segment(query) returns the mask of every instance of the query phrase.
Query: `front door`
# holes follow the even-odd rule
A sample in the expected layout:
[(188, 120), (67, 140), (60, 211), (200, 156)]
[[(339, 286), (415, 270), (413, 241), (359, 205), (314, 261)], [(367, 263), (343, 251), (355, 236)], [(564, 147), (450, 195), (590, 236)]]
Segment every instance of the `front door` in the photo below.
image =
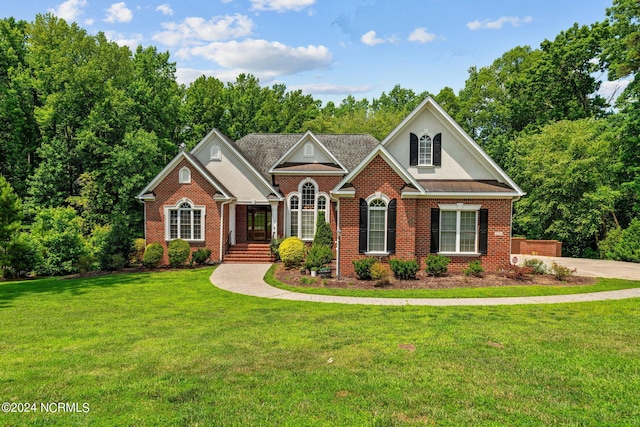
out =
[(248, 213), (247, 224), (247, 241), (268, 241), (271, 237), (271, 206), (248, 206), (247, 213)]

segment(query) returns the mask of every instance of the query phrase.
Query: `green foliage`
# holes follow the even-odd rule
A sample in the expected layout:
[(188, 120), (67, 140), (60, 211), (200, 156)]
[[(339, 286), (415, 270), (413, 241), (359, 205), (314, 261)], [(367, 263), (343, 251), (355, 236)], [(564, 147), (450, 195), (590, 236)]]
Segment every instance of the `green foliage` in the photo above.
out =
[(560, 265), (553, 261), (551, 268), (551, 274), (558, 280), (563, 281), (565, 280), (576, 272), (576, 270), (565, 266)]
[(426, 267), (426, 272), (430, 275), (437, 277), (443, 276), (447, 273), (449, 264), (451, 259), (447, 257), (439, 255), (429, 255), (425, 261)]
[(47, 208), (38, 211), (31, 228), (31, 234), (38, 250), (40, 256), (39, 263), (35, 269), (36, 273), (42, 275), (60, 275), (78, 272), (77, 265), (80, 256), (87, 254), (85, 239), (81, 234), (82, 222), (73, 208)]
[(389, 263), (394, 275), (397, 279), (404, 280), (411, 280), (416, 279), (416, 275), (419, 269), (419, 264), (416, 259), (408, 260), (395, 259), (391, 259)]
[(145, 250), (143, 258), (143, 263), (145, 267), (150, 268), (155, 268), (159, 266), (162, 261), (164, 253), (164, 247), (159, 243), (154, 242), (147, 245)]
[(205, 248), (200, 248), (192, 253), (192, 262), (194, 262), (198, 265), (203, 265), (210, 257), (212, 252), (211, 249)]
[(313, 242), (314, 245), (324, 245), (330, 248), (333, 246), (333, 234), (331, 228), (329, 224), (325, 219), (325, 215), (323, 211), (319, 211), (318, 213), (316, 231)]
[(481, 277), (483, 272), (485, 271), (480, 260), (476, 260), (474, 261), (470, 261), (468, 264), (467, 268), (466, 268), (462, 270), (465, 276)]
[(21, 226), (21, 221), (23, 216), (22, 207), (20, 200), (13, 190), (11, 186), (4, 177), (0, 174), (0, 268), (3, 272), (3, 275), (7, 275), (11, 260), (9, 259), (10, 255), (9, 250), (10, 242)]
[(133, 244), (133, 255), (131, 263), (134, 265), (142, 265), (146, 246), (146, 241), (142, 238), (135, 238)]
[(185, 264), (188, 259), (191, 252), (190, 246), (188, 242), (182, 239), (175, 239), (170, 242), (168, 246), (168, 253), (169, 265), (172, 267), (179, 267)]
[(269, 244), (271, 254), (274, 256), (275, 261), (279, 261), (280, 259), (279, 249), (280, 245), (284, 240), (286, 238), (282, 237), (274, 237), (270, 242), (270, 246)]
[(125, 267), (134, 250), (133, 245), (133, 241), (131, 237), (131, 230), (127, 222), (122, 217), (118, 216), (114, 220), (101, 243), (97, 253), (97, 258), (100, 268), (104, 270), (119, 270)]
[(303, 241), (297, 237), (288, 237), (279, 245), (279, 251), (280, 257), (285, 266), (288, 268), (296, 267), (301, 265), (305, 258), (306, 252), (306, 247)]
[(640, 219), (637, 218), (632, 220), (628, 228), (624, 229), (617, 228), (609, 231), (606, 238), (599, 244), (599, 248), (602, 258), (623, 261), (640, 263)]
[(314, 285), (317, 283), (317, 279), (312, 277), (309, 277), (304, 276), (300, 277), (300, 284), (308, 286), (310, 285)]
[(370, 269), (371, 279), (376, 281), (376, 286), (385, 286), (390, 284), (390, 280), (391, 272), (389, 265), (377, 261), (372, 264)]
[(358, 279), (363, 280), (372, 280), (371, 272), (371, 268), (376, 260), (370, 256), (366, 258), (356, 260), (352, 260), (352, 264), (354, 265), (354, 269)]
[(39, 255), (36, 246), (31, 237), (28, 233), (20, 233), (13, 238), (9, 243), (7, 247), (6, 257), (4, 259), (4, 264), (2, 267), (2, 273), (3, 277), (8, 278), (24, 277), (31, 273), (39, 262)]
[(531, 258), (526, 260), (525, 259), (524, 266), (531, 269), (533, 274), (537, 274), (539, 275), (546, 274), (547, 272), (547, 268), (545, 264), (542, 260), (535, 258)]
[(318, 244), (314, 243), (308, 253), (304, 264), (305, 268), (310, 270), (314, 268), (318, 269), (319, 268), (331, 262), (333, 258), (333, 253), (330, 246), (325, 244)]

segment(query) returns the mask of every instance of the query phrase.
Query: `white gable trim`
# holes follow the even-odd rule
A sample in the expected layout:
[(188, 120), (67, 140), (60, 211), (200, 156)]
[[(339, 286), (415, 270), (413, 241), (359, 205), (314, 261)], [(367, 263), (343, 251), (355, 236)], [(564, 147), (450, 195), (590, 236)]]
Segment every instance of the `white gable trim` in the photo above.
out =
[(270, 174), (276, 173), (275, 169), (281, 164), (285, 162), (296, 150), (302, 146), (307, 137), (311, 138), (314, 144), (318, 147), (329, 157), (343, 170), (345, 174), (348, 172), (347, 168), (336, 158), (334, 154), (330, 152), (326, 146), (310, 131), (308, 131), (295, 143), (275, 162), (269, 170)]
[(388, 145), (414, 118), (429, 106), (435, 109), (437, 113), (441, 116), (450, 127), (458, 133), (461, 138), (462, 143), (466, 145), (472, 155), (488, 166), (487, 170), (499, 181), (504, 182), (515, 190), (515, 196), (520, 197), (526, 195), (523, 191), (505, 172), (463, 129), (432, 97), (428, 96), (397, 126), (385, 137), (381, 143), (384, 146)]
[(391, 168), (408, 184), (412, 184), (417, 190), (417, 194), (426, 194), (421, 186), (400, 164), (388, 151), (383, 145), (380, 144), (372, 151), (348, 174), (334, 188), (331, 192), (332, 195), (343, 195), (352, 196), (354, 193), (354, 189), (350, 188), (345, 190), (340, 190), (344, 185), (351, 182), (361, 172), (370, 164), (377, 155), (380, 155)]
[(243, 163), (247, 166), (257, 180), (267, 187), (278, 199), (280, 201), (284, 200), (279, 191), (272, 186), (255, 168), (236, 148), (226, 136), (214, 128), (191, 150), (191, 154), (195, 156), (197, 152), (201, 150), (209, 141), (214, 135), (218, 137), (241, 161)]
[(210, 173), (202, 168), (199, 164), (195, 162), (181, 150), (150, 183), (135, 197), (141, 200), (153, 200), (148, 196), (144, 196), (148, 193), (152, 192), (162, 180), (164, 180), (175, 167), (184, 159), (204, 177), (219, 193), (223, 195), (225, 200), (229, 200), (233, 198), (233, 196), (227, 193), (220, 185), (220, 184), (210, 178)]

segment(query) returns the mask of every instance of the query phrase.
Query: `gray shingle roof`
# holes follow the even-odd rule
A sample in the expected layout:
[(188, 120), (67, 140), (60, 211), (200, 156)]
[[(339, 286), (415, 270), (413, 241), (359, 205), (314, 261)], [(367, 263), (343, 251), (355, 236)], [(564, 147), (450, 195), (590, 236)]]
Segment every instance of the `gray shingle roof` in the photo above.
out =
[[(305, 134), (249, 134), (237, 141), (233, 144), (242, 154), (266, 179), (271, 180), (268, 170)], [(350, 171), (358, 165), (379, 143), (373, 136), (364, 134), (313, 134), (317, 139)]]

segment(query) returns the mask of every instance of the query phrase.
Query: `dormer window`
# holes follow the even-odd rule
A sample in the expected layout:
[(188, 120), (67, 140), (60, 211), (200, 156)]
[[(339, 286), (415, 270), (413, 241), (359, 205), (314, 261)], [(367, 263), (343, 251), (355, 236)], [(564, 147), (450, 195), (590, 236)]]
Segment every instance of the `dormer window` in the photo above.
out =
[(409, 166), (428, 167), (437, 167), (442, 166), (442, 134), (439, 133), (432, 137), (430, 132), (425, 131), (419, 136), (413, 133), (409, 134)]
[(418, 144), (418, 166), (432, 166), (432, 139), (428, 134), (424, 134), (420, 136)]
[(185, 167), (184, 167), (180, 169), (179, 174), (179, 183), (182, 184), (187, 184), (191, 183), (191, 173), (189, 168)]
[(313, 157), (314, 155), (314, 145), (311, 143), (309, 142), (304, 145), (304, 149), (303, 153), (304, 157)]
[(217, 160), (217, 161), (221, 160), (221, 154), (220, 147), (216, 145), (215, 145), (211, 147), (211, 160)]

